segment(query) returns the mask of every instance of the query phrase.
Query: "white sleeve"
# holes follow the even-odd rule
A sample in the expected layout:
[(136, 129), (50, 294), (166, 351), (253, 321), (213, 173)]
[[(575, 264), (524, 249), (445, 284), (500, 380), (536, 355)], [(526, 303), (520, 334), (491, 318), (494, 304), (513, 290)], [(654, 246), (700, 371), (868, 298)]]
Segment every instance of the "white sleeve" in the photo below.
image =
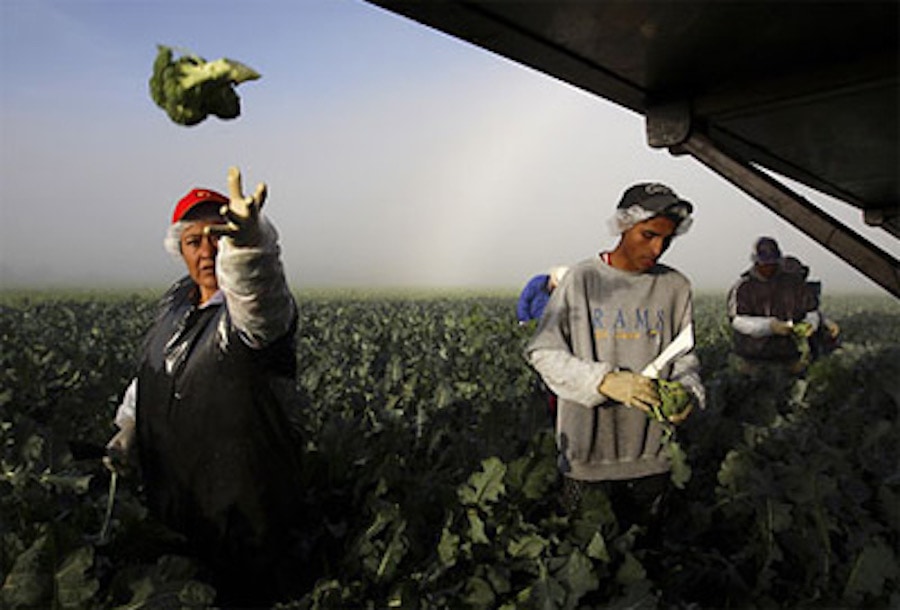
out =
[(694, 396), (700, 409), (706, 409), (706, 391), (700, 375), (700, 362), (693, 350), (678, 358), (673, 364), (672, 373), (670, 379), (682, 383)]
[(580, 359), (565, 351), (552, 349), (535, 349), (528, 354), (529, 363), (535, 368), (549, 388), (560, 398), (579, 403), (587, 407), (594, 407), (608, 400), (597, 389), (604, 376), (614, 368), (610, 364), (601, 362), (590, 362)]
[(731, 324), (733, 329), (742, 334), (758, 338), (772, 335), (771, 322), (773, 318), (769, 317), (759, 316), (735, 315), (732, 319)]
[[(706, 391), (700, 374), (701, 364), (693, 346), (688, 352), (675, 359), (670, 372), (669, 379), (680, 382), (693, 394), (700, 409), (706, 409)], [(693, 330), (693, 301), (690, 301), (679, 326), (679, 333), (689, 327)], [(696, 339), (694, 335), (692, 343), (696, 344)]]
[(277, 230), (262, 214), (259, 218), (261, 239), (257, 245), (242, 247), (235, 246), (230, 238), (222, 238), (217, 259), (217, 274), (220, 287), (224, 295), (232, 322), (253, 347), (264, 347), (282, 336), (290, 329), (295, 313), (295, 305), (285, 278), (281, 262)]
[(136, 421), (137, 378), (133, 378), (127, 387), (116, 413), (115, 420), (116, 425), (121, 428), (126, 420)]
[(822, 322), (822, 315), (816, 310), (807, 313), (804, 318), (804, 322), (811, 324), (813, 332), (816, 332)]
[(754, 316), (737, 313), (738, 306), (737, 301), (737, 294), (742, 282), (740, 281), (729, 290), (727, 297), (727, 313), (733, 330), (742, 334), (757, 338), (764, 337), (772, 335), (771, 322), (773, 318), (765, 316)]

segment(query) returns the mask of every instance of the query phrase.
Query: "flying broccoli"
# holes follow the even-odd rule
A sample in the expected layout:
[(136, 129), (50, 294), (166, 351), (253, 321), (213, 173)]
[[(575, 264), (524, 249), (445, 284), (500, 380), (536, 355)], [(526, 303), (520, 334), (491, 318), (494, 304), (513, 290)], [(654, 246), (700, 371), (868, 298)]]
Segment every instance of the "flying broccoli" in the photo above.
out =
[(171, 48), (163, 45), (158, 45), (158, 51), (149, 82), (150, 96), (156, 104), (165, 111), (172, 121), (181, 125), (190, 126), (199, 123), (211, 114), (223, 119), (233, 119), (240, 115), (240, 101), (234, 86), (246, 81), (260, 78), (260, 74), (251, 68), (239, 62), (224, 58), (209, 62), (195, 55), (184, 55), (176, 59)]

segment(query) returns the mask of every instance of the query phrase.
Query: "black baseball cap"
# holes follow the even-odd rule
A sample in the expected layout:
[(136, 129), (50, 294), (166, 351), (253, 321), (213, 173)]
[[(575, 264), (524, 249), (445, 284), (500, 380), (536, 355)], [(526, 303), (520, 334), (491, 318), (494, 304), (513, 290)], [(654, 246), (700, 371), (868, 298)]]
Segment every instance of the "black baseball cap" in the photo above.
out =
[(752, 258), (753, 261), (759, 264), (774, 264), (781, 260), (782, 254), (778, 244), (776, 240), (770, 237), (761, 237), (755, 242)]
[(689, 202), (678, 197), (670, 187), (659, 183), (639, 183), (628, 188), (624, 193), (617, 207), (619, 209), (626, 209), (634, 206), (638, 206), (657, 215), (671, 216), (680, 220), (687, 218), (693, 212), (693, 205)]

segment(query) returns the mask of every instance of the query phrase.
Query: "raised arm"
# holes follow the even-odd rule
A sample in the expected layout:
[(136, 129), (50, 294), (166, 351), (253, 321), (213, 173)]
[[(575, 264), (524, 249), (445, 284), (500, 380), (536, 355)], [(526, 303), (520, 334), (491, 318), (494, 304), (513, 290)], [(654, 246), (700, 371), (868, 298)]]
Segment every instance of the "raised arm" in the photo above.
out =
[(277, 230), (261, 211), (267, 197), (267, 187), (263, 182), (258, 185), (253, 195), (244, 197), (240, 171), (235, 167), (231, 167), (228, 174), (229, 204), (223, 208), (223, 213), (228, 220), (227, 224), (208, 227), (208, 232), (222, 236), (217, 263), (217, 277), (226, 301), (232, 321), (252, 347), (262, 348), (280, 338), (291, 328), (296, 312), (295, 304), (285, 278), (280, 256)]

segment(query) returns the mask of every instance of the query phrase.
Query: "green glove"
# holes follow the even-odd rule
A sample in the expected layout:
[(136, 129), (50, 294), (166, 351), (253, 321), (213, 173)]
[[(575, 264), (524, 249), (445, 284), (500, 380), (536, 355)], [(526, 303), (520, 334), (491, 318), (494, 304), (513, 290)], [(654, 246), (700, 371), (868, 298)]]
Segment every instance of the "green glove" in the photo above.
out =
[(259, 215), (267, 196), (267, 187), (265, 183), (259, 183), (253, 195), (244, 197), (243, 193), (242, 180), (240, 170), (236, 167), (229, 167), (228, 175), (229, 204), (222, 207), (221, 212), (228, 222), (220, 225), (210, 225), (204, 230), (210, 235), (230, 237), (236, 246), (253, 246), (259, 243), (260, 238)]

